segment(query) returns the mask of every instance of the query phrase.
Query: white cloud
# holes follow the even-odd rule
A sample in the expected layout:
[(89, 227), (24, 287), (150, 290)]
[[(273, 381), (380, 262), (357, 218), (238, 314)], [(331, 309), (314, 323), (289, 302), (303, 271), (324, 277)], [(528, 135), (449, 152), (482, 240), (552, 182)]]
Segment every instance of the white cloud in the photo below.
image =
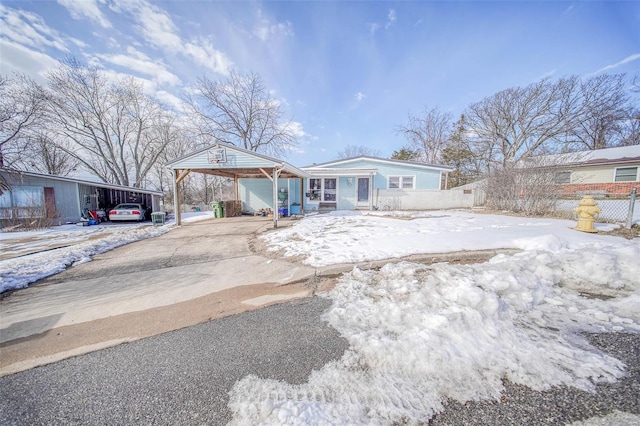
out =
[(7, 40), (0, 39), (0, 52), (2, 52), (2, 61), (0, 61), (0, 74), (7, 75), (14, 73), (21, 73), (29, 76), (35, 79), (40, 83), (45, 83), (45, 73), (58, 65), (58, 61), (43, 53), (36, 51), (18, 43)]
[(367, 27), (368, 27), (369, 31), (373, 36), (380, 27), (381, 26), (377, 23), (367, 23)]
[(198, 39), (186, 44), (184, 47), (186, 54), (192, 58), (199, 64), (208, 68), (217, 73), (225, 75), (229, 74), (231, 68), (233, 63), (224, 53), (214, 48), (210, 42), (203, 39)]
[(397, 20), (397, 16), (395, 11), (394, 9), (390, 9), (388, 16), (387, 22), (385, 26), (385, 29), (387, 29), (393, 25), (396, 21)]
[(155, 93), (156, 99), (165, 104), (170, 106), (176, 111), (186, 111), (185, 103), (178, 97), (170, 93), (165, 91), (160, 90)]
[(224, 75), (228, 74), (233, 62), (222, 52), (214, 48), (212, 44), (208, 39), (200, 38), (186, 42), (181, 38), (178, 29), (169, 15), (157, 6), (145, 1), (130, 2), (126, 0), (115, 0), (112, 4), (112, 8), (118, 12), (125, 11), (133, 15), (137, 21), (139, 30), (146, 41), (152, 46), (173, 55), (185, 55), (194, 60), (197, 64), (205, 67), (214, 72)]
[(367, 96), (361, 92), (358, 92), (354, 95), (358, 103), (359, 102), (360, 102)]
[(294, 36), (294, 32), (292, 23), (288, 21), (271, 24), (268, 20), (264, 19), (259, 26), (255, 28), (253, 32), (258, 38), (264, 42), (268, 40), (272, 36), (279, 36), (292, 37)]
[[(60, 51), (69, 52), (61, 34), (47, 25), (41, 16), (26, 11), (13, 9), (0, 4), (0, 36), (25, 46), (28, 46), (41, 51), (47, 48), (54, 48)], [(3, 61), (5, 59), (3, 54)]]
[(637, 60), (640, 59), (640, 53), (637, 53), (630, 55), (627, 57), (616, 63), (608, 65), (594, 72), (593, 74), (597, 74), (614, 69), (626, 64)]
[(161, 62), (151, 60), (148, 56), (132, 47), (128, 47), (127, 54), (109, 54), (95, 55), (99, 58), (112, 64), (120, 66), (150, 77), (160, 84), (167, 84), (175, 86), (181, 83), (180, 79), (174, 74), (168, 71)]
[(113, 27), (100, 10), (96, 0), (57, 0), (59, 4), (66, 8), (74, 19), (81, 20), (84, 18), (88, 18), (89, 20), (98, 24), (104, 28), (109, 28)]

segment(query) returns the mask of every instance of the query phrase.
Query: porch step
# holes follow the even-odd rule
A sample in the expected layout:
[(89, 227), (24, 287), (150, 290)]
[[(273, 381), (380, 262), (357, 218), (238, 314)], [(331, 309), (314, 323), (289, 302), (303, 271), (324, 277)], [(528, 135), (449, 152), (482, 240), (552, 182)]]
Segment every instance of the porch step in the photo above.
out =
[(336, 209), (336, 203), (319, 203), (318, 211), (320, 212), (324, 212), (335, 211)]

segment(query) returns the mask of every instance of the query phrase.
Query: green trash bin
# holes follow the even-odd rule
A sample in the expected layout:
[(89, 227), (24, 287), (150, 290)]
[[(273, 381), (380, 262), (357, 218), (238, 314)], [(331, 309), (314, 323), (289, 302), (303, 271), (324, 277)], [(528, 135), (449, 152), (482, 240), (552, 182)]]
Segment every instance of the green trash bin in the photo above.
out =
[(214, 218), (223, 218), (224, 206), (223, 202), (213, 202), (211, 204), (213, 211)]

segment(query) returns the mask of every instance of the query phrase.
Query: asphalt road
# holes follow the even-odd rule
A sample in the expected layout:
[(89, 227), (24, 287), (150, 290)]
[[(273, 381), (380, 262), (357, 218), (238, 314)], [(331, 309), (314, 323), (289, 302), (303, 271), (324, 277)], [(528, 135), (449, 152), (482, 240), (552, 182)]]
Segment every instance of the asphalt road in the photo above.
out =
[[(158, 425), (223, 425), (232, 418), (227, 406), (230, 391), (236, 381), (249, 374), (295, 383), (305, 383), (311, 371), (342, 355), (349, 345), (335, 330), (321, 320), (321, 315), (331, 305), (329, 300), (314, 296), (220, 319), (111, 348), (0, 378), (0, 425), (58, 425), (62, 424), (111, 425), (153, 424)], [(470, 402), (463, 404), (452, 401), (445, 404), (448, 409), (432, 418), (431, 425), (562, 425), (618, 411), (640, 415), (640, 335), (610, 333), (589, 336), (589, 340), (598, 348), (615, 356), (627, 365), (629, 375), (613, 384), (599, 385), (595, 394), (563, 387), (540, 392), (508, 383), (501, 401)]]
[(331, 360), (340, 358), (348, 345), (335, 331), (319, 318), (329, 306), (331, 301), (315, 297), (299, 300), (220, 319), (111, 348), (0, 378), (0, 425), (60, 425), (64, 424), (109, 425), (151, 424), (158, 425), (224, 425), (232, 418), (227, 406), (228, 393), (236, 381), (250, 374), (297, 383), (304, 383), (313, 369), (318, 369)]

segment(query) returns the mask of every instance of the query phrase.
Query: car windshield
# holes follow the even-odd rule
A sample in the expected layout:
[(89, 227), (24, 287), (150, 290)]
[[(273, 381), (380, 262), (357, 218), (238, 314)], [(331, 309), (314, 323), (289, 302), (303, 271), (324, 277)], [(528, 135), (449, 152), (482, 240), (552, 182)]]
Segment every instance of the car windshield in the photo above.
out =
[(140, 209), (140, 206), (136, 204), (121, 204), (115, 207), (117, 208), (114, 209)]

